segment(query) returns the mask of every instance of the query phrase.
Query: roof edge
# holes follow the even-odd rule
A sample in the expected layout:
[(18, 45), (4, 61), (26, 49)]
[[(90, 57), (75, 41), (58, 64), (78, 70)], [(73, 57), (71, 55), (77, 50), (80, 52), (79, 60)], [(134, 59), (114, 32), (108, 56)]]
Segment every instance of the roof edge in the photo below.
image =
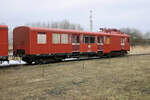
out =
[(8, 29), (8, 26), (6, 25), (0, 25), (0, 29)]

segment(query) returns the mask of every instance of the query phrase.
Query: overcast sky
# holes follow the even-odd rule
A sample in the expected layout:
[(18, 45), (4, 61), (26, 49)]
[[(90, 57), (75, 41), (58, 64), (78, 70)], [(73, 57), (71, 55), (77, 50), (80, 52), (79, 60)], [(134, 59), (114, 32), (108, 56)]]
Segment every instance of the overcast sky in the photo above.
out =
[(90, 10), (93, 10), (93, 17), (94, 25), (93, 23), (94, 31), (96, 31), (101, 27), (120, 28), (125, 27), (136, 28), (144, 32), (150, 31), (150, 0), (1, 0), (0, 5), (0, 23), (4, 23), (10, 26), (11, 27), (13, 27), (26, 24), (27, 23), (35, 22), (60, 21), (66, 19), (73, 23), (77, 23), (82, 25), (85, 30), (89, 30), (89, 14)]

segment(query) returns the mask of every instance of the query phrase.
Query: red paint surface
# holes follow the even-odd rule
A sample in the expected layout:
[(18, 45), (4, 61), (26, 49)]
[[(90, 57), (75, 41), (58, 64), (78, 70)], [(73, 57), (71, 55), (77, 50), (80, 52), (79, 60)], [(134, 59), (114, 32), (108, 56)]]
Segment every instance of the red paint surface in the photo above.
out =
[[(93, 36), (97, 37), (98, 36), (102, 36), (104, 37), (109, 36), (110, 38), (110, 44), (103, 43), (102, 48), (104, 53), (108, 53), (112, 51), (118, 51), (122, 50), (121, 45), (121, 39), (122, 37), (129, 38), (129, 36), (125, 34), (116, 32), (109, 33), (103, 32), (91, 32), (77, 31), (71, 30), (55, 29), (41, 28), (23, 27), (17, 27), (19, 28), (15, 28), (13, 33), (14, 47), (14, 51), (16, 51), (18, 49), (24, 49), (26, 54), (31, 54), (29, 55), (36, 54), (47, 54), (64, 53), (72, 53), (73, 49), (75, 49), (71, 42), (72, 41), (71, 37), (73, 36), (71, 35), (80, 35), (80, 52), (97, 52), (99, 47), (98, 48), (97, 40), (96, 38), (96, 43), (92, 43), (84, 44), (83, 41), (82, 36), (85, 35)], [(69, 34), (69, 43), (67, 44), (53, 44), (52, 41), (52, 33)], [(46, 32), (47, 38), (47, 43), (45, 44), (37, 44), (37, 32)], [(128, 42), (125, 42), (124, 50), (130, 50), (130, 46)]]
[(8, 26), (4, 25), (0, 25), (0, 56), (8, 56)]

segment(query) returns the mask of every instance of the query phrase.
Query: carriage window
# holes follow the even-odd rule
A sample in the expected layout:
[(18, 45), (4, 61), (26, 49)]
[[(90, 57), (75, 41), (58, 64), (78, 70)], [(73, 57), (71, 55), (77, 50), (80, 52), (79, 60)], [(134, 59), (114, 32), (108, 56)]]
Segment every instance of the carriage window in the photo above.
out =
[(99, 43), (103, 43), (103, 37), (97, 37), (98, 44)]
[(77, 43), (80, 43), (80, 39), (78, 35), (77, 38)]
[(76, 39), (74, 34), (72, 37), (72, 43), (76, 43)]
[(90, 43), (95, 43), (95, 38), (96, 37), (92, 36), (90, 38)]
[(61, 34), (61, 43), (64, 44), (68, 44), (68, 34)]
[(52, 36), (52, 41), (55, 45), (56, 44), (60, 43), (60, 34), (56, 33), (53, 33)]
[(83, 39), (84, 43), (88, 43), (88, 42), (89, 37), (88, 36), (84, 36)]
[(75, 35), (73, 35), (72, 38), (72, 43), (80, 43), (80, 39), (79, 36)]
[(106, 44), (110, 44), (110, 37), (106, 37)]
[(44, 32), (38, 32), (37, 35), (37, 43), (40, 44), (46, 44), (46, 40), (47, 42), (46, 37), (46, 33)]

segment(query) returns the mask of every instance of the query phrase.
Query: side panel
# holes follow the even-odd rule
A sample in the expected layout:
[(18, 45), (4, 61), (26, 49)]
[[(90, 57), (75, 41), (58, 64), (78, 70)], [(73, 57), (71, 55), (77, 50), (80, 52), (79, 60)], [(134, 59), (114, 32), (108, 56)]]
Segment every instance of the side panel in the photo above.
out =
[(96, 52), (97, 54), (97, 43), (90, 43), (88, 46), (89, 52)]
[(88, 44), (82, 44), (84, 43), (80, 44), (80, 52), (88, 52)]
[(130, 42), (129, 37), (126, 37), (125, 40), (125, 50), (130, 51)]
[(90, 44), (91, 43), (87, 44), (80, 44), (80, 52), (97, 52), (97, 44), (96, 43)]
[(0, 27), (0, 56), (8, 56), (8, 29), (6, 28)]
[(54, 54), (57, 53), (72, 53), (72, 45), (70, 44), (53, 44), (52, 47), (52, 52), (50, 52)]
[(49, 33), (44, 31), (31, 31), (30, 34), (30, 50), (29, 54), (49, 54), (49, 50), (50, 40)]
[(20, 27), (15, 29), (14, 28), (13, 35), (13, 51), (16, 52), (18, 51), (16, 50), (25, 50), (25, 54), (29, 54), (30, 52), (29, 53), (30, 49), (29, 32), (29, 29), (25, 27)]
[[(109, 38), (110, 36), (110, 43), (107, 43), (108, 41), (107, 37), (108, 39), (108, 36), (107, 36), (105, 36), (104, 50), (105, 55), (106, 54), (109, 53), (113, 51), (115, 51), (128, 50), (126, 51), (130, 50), (130, 45), (125, 37), (126, 36), (121, 36), (117, 35), (119, 36), (114, 35), (110, 35)], [(122, 38), (125, 38), (123, 41)]]
[(110, 51), (121, 51), (122, 48), (121, 43), (121, 36), (111, 36), (111, 38), (110, 42), (111, 40), (110, 45), (111, 43)]

